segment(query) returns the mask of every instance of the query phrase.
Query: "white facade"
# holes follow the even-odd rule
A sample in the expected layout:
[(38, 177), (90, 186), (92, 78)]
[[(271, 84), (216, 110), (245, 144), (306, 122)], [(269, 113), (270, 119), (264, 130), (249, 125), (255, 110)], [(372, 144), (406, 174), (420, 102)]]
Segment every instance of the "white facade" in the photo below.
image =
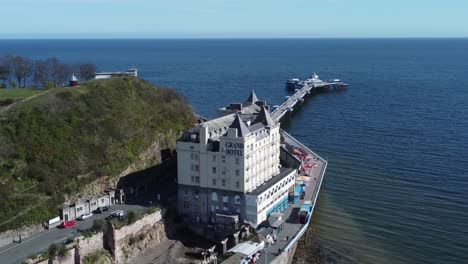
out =
[(245, 196), (246, 210), (245, 221), (254, 227), (267, 219), (269, 213), (283, 210), (288, 204), (288, 192), (289, 188), (293, 187), (295, 183), (296, 170), (286, 170), (284, 176), (277, 182), (258, 192), (248, 193)]
[(138, 70), (136, 67), (132, 66), (130, 69), (124, 72), (101, 72), (95, 73), (95, 79), (106, 79), (114, 77), (129, 76), (138, 77)]
[[(178, 164), (178, 180), (179, 184), (191, 185), (206, 188), (210, 188), (242, 192), (246, 193), (251, 191), (275, 175), (279, 173), (279, 158), (280, 148), (279, 144), (280, 138), (278, 126), (270, 129), (263, 128), (258, 130), (243, 137), (237, 137), (237, 129), (225, 127), (217, 131), (210, 131), (208, 127), (208, 123), (200, 129), (200, 143), (188, 142), (177, 142)], [(210, 151), (207, 147), (207, 142), (214, 137), (218, 138), (220, 147), (219, 151)], [(227, 131), (226, 136), (217, 136), (219, 131), (223, 132)]]

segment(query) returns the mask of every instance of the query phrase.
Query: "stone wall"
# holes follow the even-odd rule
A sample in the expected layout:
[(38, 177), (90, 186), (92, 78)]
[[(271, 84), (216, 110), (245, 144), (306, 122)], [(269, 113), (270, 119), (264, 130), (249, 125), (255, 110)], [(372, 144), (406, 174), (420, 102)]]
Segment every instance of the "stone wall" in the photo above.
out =
[[(0, 247), (13, 243), (19, 239), (18, 232), (18, 230), (9, 230), (4, 232), (0, 233)], [(39, 225), (30, 226), (22, 228), (21, 231), (22, 238), (23, 240), (31, 236), (32, 235), (36, 234), (41, 231), (45, 229), (44, 228), (41, 224), (37, 224)]]
[(167, 238), (164, 223), (161, 221), (164, 213), (163, 211), (159, 211), (146, 216), (134, 223), (116, 230), (114, 230), (114, 238), (115, 246), (114, 259), (116, 264), (131, 263), (131, 260), (147, 248), (157, 245), (163, 240)]
[(75, 238), (75, 242), (77, 253), (77, 255), (76, 264), (81, 264), (85, 256), (92, 254), (96, 252), (104, 249), (103, 232), (98, 232), (100, 233), (95, 234), (88, 238), (81, 236), (76, 239)]
[(73, 247), (71, 248), (69, 248), (69, 249), (65, 256), (59, 258), (59, 257), (54, 260), (50, 261), (49, 259), (49, 264), (75, 264), (75, 248)]
[(132, 224), (123, 227), (119, 229), (115, 229), (110, 223), (105, 234), (101, 232), (88, 237), (80, 236), (75, 238), (73, 243), (67, 246), (68, 250), (67, 254), (63, 257), (55, 259), (44, 260), (36, 259), (30, 259), (26, 260), (27, 263), (44, 264), (82, 264), (83, 260), (86, 256), (90, 255), (102, 250), (107, 250), (112, 254), (115, 264), (132, 263), (131, 260), (146, 249), (157, 245), (162, 241), (167, 239), (166, 234), (165, 225), (162, 220), (166, 210), (162, 209), (154, 213), (145, 216), (141, 219)]
[(297, 247), (297, 242), (288, 250), (290, 251), (284, 251), (272, 261), (271, 260), (270, 264), (291, 264)]

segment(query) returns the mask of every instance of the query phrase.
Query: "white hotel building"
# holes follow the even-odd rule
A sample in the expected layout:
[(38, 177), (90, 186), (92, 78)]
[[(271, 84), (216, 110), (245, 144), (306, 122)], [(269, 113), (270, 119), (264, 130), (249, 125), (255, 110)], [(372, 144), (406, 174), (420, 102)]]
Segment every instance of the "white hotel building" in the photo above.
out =
[(178, 167), (178, 212), (187, 222), (208, 226), (218, 226), (220, 221), (225, 221), (225, 218), (238, 219), (240, 223), (247, 223), (254, 227), (266, 220), (271, 212), (278, 212), (286, 208), (288, 204), (288, 189), (294, 185), (295, 170), (282, 168), (280, 164), (280, 139), (279, 124), (273, 120), (263, 102), (259, 103), (253, 91), (246, 103), (231, 105), (232, 113), (197, 125), (184, 133), (177, 143)]

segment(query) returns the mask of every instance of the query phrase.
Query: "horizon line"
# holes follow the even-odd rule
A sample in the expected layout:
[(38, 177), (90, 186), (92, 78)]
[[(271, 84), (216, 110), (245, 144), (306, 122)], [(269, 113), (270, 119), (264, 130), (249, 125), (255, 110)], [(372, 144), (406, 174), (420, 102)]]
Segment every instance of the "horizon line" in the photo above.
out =
[(414, 37), (408, 36), (388, 36), (366, 37), (362, 36), (352, 37), (280, 37), (228, 37), (230, 36), (222, 37), (8, 37), (4, 38), (0, 36), (0, 40), (225, 40), (234, 40), (238, 39), (241, 40), (245, 40), (252, 39), (250, 40), (273, 39), (295, 39), (299, 40), (314, 39), (318, 40), (323, 39), (323, 40), (330, 39), (467, 39), (468, 36), (418, 36)]

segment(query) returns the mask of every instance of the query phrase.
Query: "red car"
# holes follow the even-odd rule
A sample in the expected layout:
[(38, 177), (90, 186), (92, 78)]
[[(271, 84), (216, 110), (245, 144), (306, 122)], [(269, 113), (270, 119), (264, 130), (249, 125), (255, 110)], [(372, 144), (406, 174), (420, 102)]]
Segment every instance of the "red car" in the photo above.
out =
[(62, 222), (62, 225), (61, 223), (60, 227), (65, 228), (72, 226), (76, 224), (76, 221), (74, 220), (70, 220), (72, 221), (66, 221)]

